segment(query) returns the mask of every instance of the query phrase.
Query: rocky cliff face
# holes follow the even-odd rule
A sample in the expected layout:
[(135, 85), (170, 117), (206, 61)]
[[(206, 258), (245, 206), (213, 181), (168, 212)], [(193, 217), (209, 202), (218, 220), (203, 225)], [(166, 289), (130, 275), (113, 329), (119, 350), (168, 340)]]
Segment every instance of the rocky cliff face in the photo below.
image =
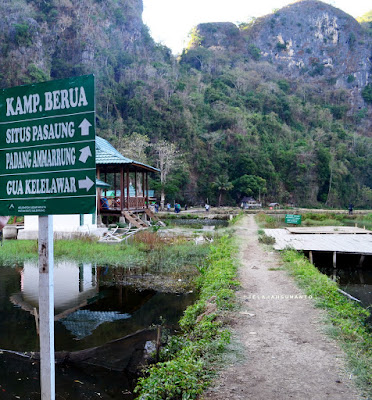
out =
[(2, 44), (0, 50), (0, 74), (1, 86), (10, 86), (43, 79), (64, 77), (68, 76), (102, 71), (106, 66), (117, 64), (119, 57), (124, 62), (135, 56), (144, 56), (154, 44), (142, 22), (142, 0), (120, 0), (116, 1), (86, 0), (55, 0), (46, 2), (38, 0), (6, 0), (0, 3), (0, 14), (2, 18), (0, 25), (0, 40)]
[(354, 104), (359, 107), (363, 106), (360, 90), (368, 84), (370, 78), (371, 64), (371, 45), (370, 41), (358, 22), (340, 10), (321, 2), (310, 0), (305, 0), (284, 8), (272, 15), (258, 19), (246, 36), (261, 50), (262, 57), (277, 64), (286, 75), (300, 77), (302, 76), (314, 81), (323, 81), (334, 82), (337, 87), (343, 87), (350, 90)]
[[(302, 0), (256, 20), (248, 26), (241, 27), (239, 33), (231, 25), (221, 24), (202, 24), (196, 27), (196, 36), (200, 45), (207, 48), (222, 47), (229, 51), (233, 50), (248, 55), (252, 55), (252, 47), (256, 52), (256, 56), (277, 66), (278, 70), (287, 77), (310, 82), (331, 85), (349, 90), (350, 96), (350, 102), (354, 110), (366, 106), (361, 95), (361, 91), (371, 80), (371, 39), (356, 20), (342, 11), (322, 2), (313, 0)], [(195, 40), (193, 45), (195, 49)]]

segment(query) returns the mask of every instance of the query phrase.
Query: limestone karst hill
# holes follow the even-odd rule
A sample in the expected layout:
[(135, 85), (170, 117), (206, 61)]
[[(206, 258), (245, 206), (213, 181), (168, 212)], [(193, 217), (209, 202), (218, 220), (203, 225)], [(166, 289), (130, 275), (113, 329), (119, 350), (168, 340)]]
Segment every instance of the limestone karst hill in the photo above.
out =
[[(142, 20), (143, 0), (4, 0), (0, 4), (0, 84), (2, 88), (46, 80), (95, 73), (97, 85), (97, 133), (107, 139), (122, 152), (128, 149), (128, 143), (136, 143), (151, 165), (157, 162), (153, 149), (146, 144), (164, 140), (174, 143), (182, 156), (182, 161), (174, 168), (166, 185), (167, 200), (185, 203), (219, 202), (235, 205), (245, 196), (265, 196), (266, 201), (316, 206), (321, 205), (344, 207), (351, 202), (357, 207), (372, 207), (372, 125), (371, 36), (367, 29), (341, 10), (315, 0), (303, 0), (258, 19), (237, 25), (227, 21), (199, 25), (192, 31), (190, 44), (177, 59), (165, 46), (154, 42)], [(156, 176), (152, 187), (161, 188)]]

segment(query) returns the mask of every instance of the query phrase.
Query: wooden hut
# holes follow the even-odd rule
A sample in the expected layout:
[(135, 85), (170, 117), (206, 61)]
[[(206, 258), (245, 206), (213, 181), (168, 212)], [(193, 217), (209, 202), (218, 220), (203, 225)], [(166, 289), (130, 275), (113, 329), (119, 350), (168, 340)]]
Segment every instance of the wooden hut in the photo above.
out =
[(97, 179), (105, 182), (110, 185), (110, 191), (105, 188), (97, 188), (97, 194), (98, 206), (97, 212), (98, 216), (110, 216), (125, 217), (128, 221), (135, 214), (148, 212), (149, 207), (150, 193), (148, 183), (148, 173), (159, 172), (158, 169), (140, 162), (125, 157), (119, 152), (106, 140), (96, 136), (96, 157)]

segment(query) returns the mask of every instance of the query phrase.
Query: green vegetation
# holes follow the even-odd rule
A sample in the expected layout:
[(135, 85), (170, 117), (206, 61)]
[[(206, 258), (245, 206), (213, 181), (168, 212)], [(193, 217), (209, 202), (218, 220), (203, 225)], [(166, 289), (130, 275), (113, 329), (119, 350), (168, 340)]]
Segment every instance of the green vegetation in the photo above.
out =
[[(136, 235), (132, 243), (128, 244), (123, 243), (112, 245), (98, 243), (94, 240), (89, 239), (73, 240), (56, 240), (54, 244), (55, 261), (69, 259), (78, 262), (91, 262), (100, 265), (104, 265), (108, 264), (113, 266), (140, 267), (149, 272), (168, 273), (175, 272), (181, 268), (194, 266), (199, 264), (208, 254), (208, 245), (195, 245), (194, 243), (181, 238), (176, 239), (169, 243), (159, 238), (157, 234), (152, 232), (144, 232)], [(17, 241), (11, 240), (6, 240), (0, 250), (0, 265), (13, 265), (28, 260), (38, 260), (38, 253), (37, 242), (24, 240)]]
[(261, 55), (261, 50), (256, 46), (252, 44), (251, 43), (248, 47), (248, 52), (250, 56), (251, 56), (253, 60), (258, 61), (260, 59)]
[[(372, 230), (372, 214), (352, 215), (344, 214), (340, 214), (331, 211), (322, 213), (306, 212), (305, 213), (301, 212), (302, 218), (302, 226), (355, 226)], [(271, 229), (279, 228), (287, 226), (285, 223), (285, 216), (280, 214), (272, 216), (262, 212), (256, 215), (256, 219), (261, 227)]]
[(362, 96), (366, 103), (372, 104), (372, 84), (368, 84), (370, 85), (365, 86), (362, 91)]
[(271, 237), (272, 236), (268, 236), (264, 233), (260, 233), (262, 234), (259, 234), (259, 239), (258, 237), (259, 242), (264, 244), (271, 245), (275, 244), (275, 238)]
[(32, 36), (31, 27), (24, 23), (22, 24), (14, 24), (13, 27), (15, 31), (15, 42), (20, 46), (30, 46), (32, 43)]
[[(284, 215), (278, 215), (274, 216), (268, 215), (262, 212), (260, 212), (260, 213), (256, 215), (256, 219), (260, 227), (270, 229), (275, 229), (280, 227), (284, 222)], [(262, 229), (259, 230), (259, 235), (263, 235), (264, 233)]]
[(321, 273), (304, 257), (300, 254), (294, 251), (285, 251), (283, 254), (284, 266), (294, 277), (301, 287), (305, 290), (306, 294), (313, 297), (317, 306), (326, 310), (331, 328), (330, 332), (335, 339), (339, 340), (348, 356), (349, 362), (358, 382), (364, 390), (369, 391), (372, 380), (372, 333), (366, 322), (370, 312), (364, 309), (356, 303), (348, 299), (337, 291), (337, 284)]
[(358, 22), (361, 24), (368, 34), (372, 36), (372, 10), (362, 16), (357, 18)]
[(330, 212), (321, 214), (313, 213), (305, 213), (302, 220), (304, 226), (327, 226), (331, 225), (336, 226), (355, 226), (368, 229), (372, 229), (372, 214), (356, 215), (338, 214)]
[(282, 50), (286, 50), (287, 48), (288, 43), (287, 42), (281, 43), (283, 42), (277, 42), (276, 46), (277, 50), (281, 51)]
[(200, 294), (199, 300), (185, 311), (184, 315), (180, 322), (182, 334), (172, 337), (167, 345), (161, 352), (161, 362), (148, 368), (144, 377), (139, 380), (136, 390), (139, 400), (184, 399), (194, 399), (204, 391), (213, 374), (212, 365), (229, 341), (229, 332), (224, 328), (221, 320), (224, 310), (230, 309), (234, 303), (235, 290), (238, 285), (236, 277), (237, 263), (234, 256), (237, 250), (230, 237), (225, 236), (212, 246), (206, 262), (199, 268), (200, 276), (197, 281)]

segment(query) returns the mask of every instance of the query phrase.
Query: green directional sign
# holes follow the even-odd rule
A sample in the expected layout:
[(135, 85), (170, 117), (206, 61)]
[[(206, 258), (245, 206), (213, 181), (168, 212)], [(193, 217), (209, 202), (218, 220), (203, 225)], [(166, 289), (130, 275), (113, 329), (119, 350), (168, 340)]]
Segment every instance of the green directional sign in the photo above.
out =
[(94, 213), (96, 206), (96, 192), (95, 183), (96, 175), (95, 152), (95, 110), (94, 75), (46, 82), (0, 90), (0, 215), (37, 215)]
[(285, 223), (290, 224), (295, 224), (300, 225), (302, 221), (302, 216), (300, 215), (286, 214), (285, 217)]

